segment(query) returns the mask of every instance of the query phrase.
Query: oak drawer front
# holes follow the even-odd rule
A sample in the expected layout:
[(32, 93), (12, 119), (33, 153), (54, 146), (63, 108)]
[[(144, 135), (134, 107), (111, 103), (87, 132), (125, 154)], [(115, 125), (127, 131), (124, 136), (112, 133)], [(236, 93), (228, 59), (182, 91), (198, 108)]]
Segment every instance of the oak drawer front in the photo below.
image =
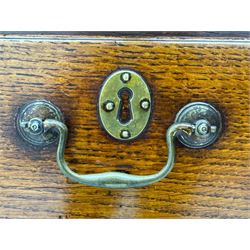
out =
[[(249, 39), (208, 38), (187, 39), (166, 37), (156, 38), (152, 37), (58, 36), (45, 36), (36, 36), (0, 37), (0, 217), (17, 218), (243, 218), (249, 218), (250, 158), (249, 107), (250, 78)], [(179, 109), (189, 102), (200, 101), (207, 102), (217, 107), (223, 115), (224, 127), (221, 137), (217, 142), (208, 148), (195, 150), (186, 148), (177, 143), (175, 166), (170, 174), (160, 182), (143, 188), (122, 190), (113, 190), (88, 187), (68, 180), (62, 175), (55, 162), (56, 145), (37, 150), (21, 140), (14, 125), (18, 108), (25, 103), (35, 99), (46, 99), (56, 104), (62, 111), (69, 129), (69, 137), (65, 154), (66, 161), (71, 165), (72, 169), (80, 173), (96, 173), (108, 171), (119, 171), (143, 175), (159, 172), (166, 160), (165, 129), (171, 125)], [(147, 130), (140, 138), (130, 143), (122, 143), (109, 137), (101, 127), (97, 115), (97, 99), (102, 83), (109, 74), (118, 69), (130, 69), (140, 73), (150, 86), (154, 103), (151, 120)]]

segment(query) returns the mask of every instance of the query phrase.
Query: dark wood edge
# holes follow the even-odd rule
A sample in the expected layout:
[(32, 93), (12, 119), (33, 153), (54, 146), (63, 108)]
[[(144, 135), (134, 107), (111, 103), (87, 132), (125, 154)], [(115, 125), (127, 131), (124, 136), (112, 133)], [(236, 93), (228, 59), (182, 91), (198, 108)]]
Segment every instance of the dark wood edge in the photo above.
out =
[(103, 36), (136, 37), (178, 37), (185, 38), (200, 37), (227, 38), (225, 37), (231, 38), (235, 37), (242, 38), (250, 38), (250, 31), (0, 31), (0, 36), (33, 36), (31, 35), (40, 36), (44, 35), (48, 36), (52, 36), (54, 35), (61, 36), (65, 35), (70, 36)]

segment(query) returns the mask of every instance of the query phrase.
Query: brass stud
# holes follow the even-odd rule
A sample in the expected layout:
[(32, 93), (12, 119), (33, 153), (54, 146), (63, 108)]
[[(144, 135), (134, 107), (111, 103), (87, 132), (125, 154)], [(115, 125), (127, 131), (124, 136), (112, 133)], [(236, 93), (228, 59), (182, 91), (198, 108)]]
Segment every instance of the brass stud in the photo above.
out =
[(129, 131), (127, 130), (122, 130), (120, 136), (122, 137), (120, 138), (126, 139), (130, 138), (131, 135)]
[(144, 99), (140, 102), (140, 106), (143, 110), (147, 110), (145, 111), (149, 110), (150, 106), (150, 101), (148, 99)]
[(114, 102), (110, 101), (106, 101), (103, 106), (105, 111), (110, 112), (114, 110), (115, 106)]
[(123, 83), (127, 83), (130, 79), (131, 78), (131, 74), (128, 72), (124, 72), (123, 74), (122, 72), (121, 79), (123, 82)]

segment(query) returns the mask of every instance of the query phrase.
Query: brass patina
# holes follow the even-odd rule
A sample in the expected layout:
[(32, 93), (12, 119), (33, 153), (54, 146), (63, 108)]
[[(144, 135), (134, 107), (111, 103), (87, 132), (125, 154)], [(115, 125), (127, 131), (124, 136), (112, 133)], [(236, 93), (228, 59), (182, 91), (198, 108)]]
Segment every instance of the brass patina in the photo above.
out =
[[(119, 70), (112, 73), (104, 82), (99, 95), (98, 106), (98, 111), (101, 124), (105, 131), (112, 137), (119, 140), (126, 141), (133, 140), (143, 133), (149, 122), (152, 109), (152, 102), (150, 90), (144, 79), (137, 72), (130, 70)], [(127, 94), (127, 103), (124, 103), (123, 97), (123, 93)], [(127, 113), (124, 118), (125, 111)]]

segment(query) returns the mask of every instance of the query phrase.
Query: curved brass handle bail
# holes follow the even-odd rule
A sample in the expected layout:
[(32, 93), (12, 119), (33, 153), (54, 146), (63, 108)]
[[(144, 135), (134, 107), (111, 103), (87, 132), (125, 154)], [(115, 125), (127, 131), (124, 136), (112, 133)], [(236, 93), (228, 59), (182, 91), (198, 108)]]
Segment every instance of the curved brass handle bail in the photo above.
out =
[(109, 172), (92, 174), (88, 174), (82, 175), (75, 172), (71, 170), (65, 161), (64, 157), (64, 153), (68, 131), (67, 126), (62, 122), (58, 121), (54, 119), (46, 119), (43, 123), (45, 130), (48, 130), (52, 128), (56, 128), (59, 132), (59, 141), (56, 156), (57, 163), (60, 169), (64, 175), (74, 181), (84, 184), (92, 186), (108, 188), (112, 188), (121, 189), (129, 188), (142, 187), (156, 182), (167, 176), (172, 169), (174, 164), (175, 157), (174, 138), (178, 131), (182, 131), (189, 135), (193, 133), (195, 126), (189, 123), (175, 123), (171, 125), (168, 129), (166, 133), (166, 140), (168, 148), (168, 158), (167, 162), (163, 168), (157, 173), (150, 175), (144, 176), (115, 172)]

